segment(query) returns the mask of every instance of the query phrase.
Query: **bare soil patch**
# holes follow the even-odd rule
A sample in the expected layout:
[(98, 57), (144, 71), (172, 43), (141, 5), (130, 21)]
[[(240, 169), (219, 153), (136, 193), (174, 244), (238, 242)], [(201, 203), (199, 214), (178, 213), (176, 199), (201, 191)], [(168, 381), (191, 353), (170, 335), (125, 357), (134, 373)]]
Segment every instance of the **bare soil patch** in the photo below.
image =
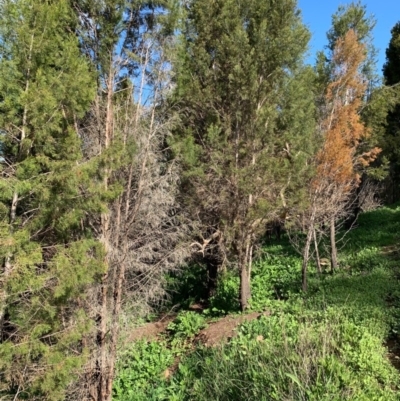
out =
[(126, 343), (130, 343), (141, 340), (145, 340), (149, 341), (157, 339), (160, 334), (166, 331), (168, 324), (175, 318), (172, 316), (168, 316), (156, 322), (151, 322), (132, 330), (132, 331), (127, 337)]
[(388, 349), (388, 353), (387, 356), (393, 367), (394, 366), (399, 372), (400, 370), (400, 346), (399, 339), (396, 337), (392, 337), (387, 340), (386, 344), (385, 344)]
[[(266, 311), (261, 313), (257, 312), (253, 312), (248, 314), (235, 316), (227, 316), (215, 322), (211, 323), (197, 335), (194, 343), (198, 342), (210, 347), (212, 347), (225, 342), (236, 336), (238, 334), (234, 331), (241, 323), (259, 318), (261, 316), (269, 316), (270, 312)], [(152, 340), (156, 340), (162, 333), (166, 331), (169, 323), (174, 320), (175, 316), (167, 316), (156, 322), (148, 323), (135, 329), (129, 334), (124, 342), (126, 344), (141, 340), (151, 341)]]
[(397, 245), (383, 246), (382, 249), (381, 253), (384, 255), (389, 257), (398, 259), (400, 255), (400, 249), (399, 245), (395, 244)]
[(237, 334), (235, 330), (237, 326), (246, 321), (250, 321), (258, 318), (263, 315), (268, 316), (271, 314), (269, 312), (257, 313), (259, 312), (254, 312), (249, 314), (237, 316), (227, 316), (221, 319), (214, 323), (212, 323), (206, 328), (201, 331), (197, 337), (198, 341), (202, 343), (206, 346), (212, 347), (227, 341), (236, 336)]

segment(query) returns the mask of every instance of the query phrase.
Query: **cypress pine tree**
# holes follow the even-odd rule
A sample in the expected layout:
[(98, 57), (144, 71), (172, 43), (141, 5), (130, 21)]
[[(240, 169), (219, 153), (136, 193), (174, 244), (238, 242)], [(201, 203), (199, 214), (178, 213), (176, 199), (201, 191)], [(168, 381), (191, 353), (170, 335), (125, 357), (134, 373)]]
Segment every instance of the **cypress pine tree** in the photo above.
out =
[(383, 153), (388, 159), (390, 163), (390, 181), (388, 187), (388, 200), (393, 202), (399, 200), (399, 192), (398, 188), (399, 184), (400, 160), (400, 142), (399, 138), (400, 126), (398, 122), (400, 113), (400, 93), (398, 85), (400, 81), (400, 77), (399, 68), (400, 64), (399, 60), (400, 50), (400, 21), (391, 30), (391, 37), (388, 48), (386, 50), (386, 62), (383, 67), (384, 82), (385, 86), (382, 92), (382, 100), (378, 105), (383, 103), (385, 105), (383, 109), (387, 112), (385, 131), (382, 137), (381, 144), (383, 149)]
[(221, 1), (195, 0), (189, 3), (187, 20), (183, 29), (180, 61), (177, 65), (175, 99), (180, 110), (181, 126), (172, 140), (175, 151), (179, 154), (186, 171), (183, 187), (187, 204), (193, 215), (198, 216), (202, 224), (203, 244), (197, 243), (203, 252), (212, 243), (217, 244), (221, 253), (238, 268), (241, 282), (240, 297), (241, 309), (248, 307), (250, 293), (250, 278), (253, 249), (262, 234), (267, 222), (275, 219), (298, 201), (299, 181), (305, 172), (305, 160), (310, 149), (309, 140), (313, 127), (313, 97), (310, 89), (312, 80), (311, 72), (302, 68), (302, 59), (310, 35), (301, 22), (295, 0), (275, 1), (271, 0)]
[(95, 179), (97, 163), (84, 161), (81, 152), (81, 141), (78, 134), (78, 121), (88, 109), (94, 96), (95, 79), (79, 50), (79, 43), (74, 31), (77, 22), (67, 0), (54, 2), (23, 0), (1, 2), (2, 23), (0, 30), (0, 127), (1, 134), (0, 225), (1, 234), (0, 252), (3, 262), (1, 274), (0, 391), (4, 399), (21, 399), (60, 400), (65, 398), (65, 389), (84, 362), (86, 353), (81, 340), (90, 327), (83, 307), (86, 289), (103, 270), (103, 247), (95, 240), (86, 225), (87, 216), (101, 211), (105, 206)]
[(400, 21), (391, 29), (391, 37), (388, 48), (386, 50), (386, 62), (383, 67), (383, 71), (386, 85), (392, 85), (397, 84), (400, 80), (400, 74), (398, 66), (398, 61), (400, 50)]
[(338, 10), (332, 17), (332, 28), (327, 32), (328, 44), (328, 49), (333, 52), (338, 39), (344, 37), (349, 30), (353, 30), (357, 36), (357, 40), (364, 45), (366, 56), (360, 68), (361, 71), (368, 81), (368, 89), (369, 94), (381, 79), (377, 76), (376, 65), (378, 52), (373, 43), (373, 31), (376, 24), (376, 20), (372, 15), (368, 15), (366, 6), (362, 4), (360, 0), (356, 2), (352, 2), (344, 6), (339, 6)]
[[(328, 43), (326, 46), (326, 52), (322, 51), (317, 52), (317, 58), (315, 68), (318, 77), (317, 82), (318, 103), (323, 108), (324, 99), (324, 93), (326, 88), (329, 84), (331, 75), (333, 53), (337, 40), (345, 36), (347, 32), (351, 29), (357, 34), (358, 41), (363, 44), (366, 55), (365, 59), (360, 67), (360, 70), (368, 82), (368, 87), (364, 97), (365, 101), (370, 100), (370, 98), (379, 85), (380, 81), (376, 68), (377, 58), (377, 50), (373, 43), (373, 30), (376, 24), (375, 18), (367, 13), (367, 7), (359, 1), (354, 1), (348, 4), (339, 6), (337, 10), (332, 16), (332, 25), (327, 34)], [(363, 117), (367, 118), (366, 113)]]
[(323, 205), (323, 217), (330, 221), (331, 257), (331, 267), (333, 272), (337, 267), (337, 257), (335, 227), (336, 222), (344, 211), (349, 198), (360, 182), (359, 172), (370, 164), (380, 152), (379, 148), (369, 149), (365, 152), (360, 152), (361, 144), (369, 135), (369, 131), (361, 119), (360, 111), (367, 86), (367, 82), (359, 71), (365, 57), (365, 47), (358, 41), (356, 32), (351, 29), (344, 37), (337, 40), (332, 59), (332, 72), (331, 81), (326, 90), (325, 100), (326, 112), (321, 127), (324, 138), (324, 143), (317, 155), (317, 174), (312, 183), (315, 199), (319, 206)]
[[(372, 42), (373, 38), (372, 33), (376, 23), (374, 17), (367, 14), (366, 6), (357, 1), (344, 6), (339, 6), (338, 10), (332, 17), (332, 26), (327, 35), (328, 43), (326, 47), (327, 52), (318, 52), (315, 70), (317, 74), (317, 107), (320, 121), (326, 120), (326, 114), (330, 108), (329, 102), (327, 103), (326, 91), (332, 83), (335, 76), (335, 68), (337, 68), (337, 61), (334, 54), (338, 41), (343, 39), (350, 30), (356, 34), (356, 38), (361, 47), (364, 56), (361, 64), (357, 66), (358, 72), (368, 85), (362, 95), (363, 107), (358, 109), (364, 124), (379, 126), (380, 122), (373, 122), (371, 116), (376, 108), (376, 95), (379, 79), (376, 73), (376, 59), (377, 51)], [(338, 212), (336, 218), (330, 219), (326, 217), (327, 221), (330, 220), (331, 254), (332, 268), (336, 267), (336, 224), (346, 218), (350, 221), (356, 218), (362, 205), (359, 204), (359, 193), (357, 189), (348, 198), (347, 210), (337, 206)], [(364, 136), (362, 143), (357, 145), (357, 150), (360, 154), (369, 151), (377, 145), (379, 134), (375, 128), (372, 135)], [(364, 166), (358, 170), (366, 176), (366, 172), (377, 177), (382, 174), (382, 169), (368, 169)], [(322, 132), (320, 139), (326, 140), (325, 136), (326, 132)], [(336, 211), (332, 209), (326, 215), (334, 215)], [(304, 261), (303, 268), (304, 272), (307, 257), (303, 257)], [(358, 184), (355, 188), (362, 188)]]

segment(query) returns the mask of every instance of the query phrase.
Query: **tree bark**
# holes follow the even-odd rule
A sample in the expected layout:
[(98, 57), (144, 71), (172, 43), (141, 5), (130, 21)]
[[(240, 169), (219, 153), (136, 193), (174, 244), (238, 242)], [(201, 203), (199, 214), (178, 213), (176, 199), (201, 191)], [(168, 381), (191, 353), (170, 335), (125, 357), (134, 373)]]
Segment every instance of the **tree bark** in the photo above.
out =
[(248, 307), (249, 301), (251, 297), (251, 289), (250, 282), (252, 263), (252, 255), (253, 247), (251, 244), (251, 235), (249, 234), (246, 239), (245, 244), (246, 242), (245, 252), (241, 252), (239, 255), (240, 282), (240, 306), (242, 311), (245, 311)]
[(309, 258), (309, 253), (312, 240), (313, 236), (313, 225), (310, 224), (307, 234), (306, 241), (303, 253), (302, 272), (302, 288), (303, 292), (307, 292), (308, 288), (307, 277), (307, 270)]
[[(102, 279), (101, 289), (100, 304), (101, 315), (99, 321), (98, 333), (97, 335), (100, 354), (99, 359), (96, 364), (99, 366), (99, 378), (97, 392), (97, 401), (111, 401), (110, 382), (112, 383), (114, 372), (110, 367), (109, 360), (110, 356), (109, 343), (107, 340), (109, 314), (108, 297), (110, 273), (114, 273), (112, 279), (113, 282), (115, 274), (112, 270), (118, 268), (110, 261), (110, 210), (101, 214), (101, 230), (102, 228), (101, 241), (104, 246), (106, 254), (106, 258), (105, 262), (107, 267)], [(112, 61), (110, 61), (110, 67), (107, 85), (107, 96), (106, 113), (104, 135), (104, 150), (107, 150), (111, 144), (113, 123), (112, 119), (113, 113), (113, 102), (112, 104), (114, 70), (113, 69)], [(107, 167), (104, 171), (104, 188), (107, 192), (110, 172)]]
[(208, 274), (207, 293), (208, 298), (210, 298), (215, 295), (216, 290), (217, 286), (218, 274), (218, 262), (217, 258), (213, 257), (213, 255), (211, 255), (206, 258), (206, 262)]
[(331, 253), (331, 272), (333, 273), (337, 268), (337, 254), (336, 239), (335, 222), (335, 218), (333, 215), (331, 218), (330, 229), (330, 233)]
[(315, 225), (315, 220), (316, 208), (314, 203), (312, 207), (312, 212), (309, 221), (305, 246), (303, 251), (302, 274), (302, 290), (306, 293), (308, 289), (307, 276), (307, 272), (309, 257), (310, 248), (312, 240), (313, 240), (315, 230), (314, 223)]
[(313, 227), (313, 233), (314, 245), (316, 254), (316, 258), (317, 270), (320, 275), (322, 272), (321, 264), (320, 259), (319, 251), (318, 247), (318, 243), (317, 240), (315, 227)]
[(250, 281), (250, 276), (245, 262), (244, 264), (240, 266), (240, 303), (241, 311), (245, 311), (248, 307), (249, 300), (251, 296)]

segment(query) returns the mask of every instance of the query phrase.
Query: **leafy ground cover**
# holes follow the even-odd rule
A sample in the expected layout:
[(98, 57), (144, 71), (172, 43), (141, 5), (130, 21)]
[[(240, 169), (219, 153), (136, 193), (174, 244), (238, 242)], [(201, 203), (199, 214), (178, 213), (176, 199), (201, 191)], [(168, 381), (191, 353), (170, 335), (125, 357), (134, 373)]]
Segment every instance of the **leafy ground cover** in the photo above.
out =
[(341, 269), (333, 275), (325, 274), (319, 275), (310, 265), (310, 288), (307, 294), (300, 293), (300, 258), (284, 243), (266, 246), (264, 256), (259, 259), (253, 271), (252, 284), (253, 296), (251, 306), (254, 311), (268, 311), (268, 314), (253, 314), (256, 318), (240, 323), (236, 334), (231, 340), (209, 348), (201, 343), (199, 334), (214, 316), (238, 312), (237, 295), (238, 282), (235, 276), (228, 274), (223, 277), (209, 308), (201, 313), (182, 311), (169, 326), (162, 340), (135, 342), (120, 355), (113, 399), (117, 401), (144, 400), (218, 400), (223, 401), (268, 400), (336, 400), (383, 401), (400, 400), (400, 388), (399, 373), (393, 365), (400, 333), (400, 287), (399, 283), (400, 263), (400, 207), (384, 208), (360, 215), (359, 226), (345, 237), (340, 260)]

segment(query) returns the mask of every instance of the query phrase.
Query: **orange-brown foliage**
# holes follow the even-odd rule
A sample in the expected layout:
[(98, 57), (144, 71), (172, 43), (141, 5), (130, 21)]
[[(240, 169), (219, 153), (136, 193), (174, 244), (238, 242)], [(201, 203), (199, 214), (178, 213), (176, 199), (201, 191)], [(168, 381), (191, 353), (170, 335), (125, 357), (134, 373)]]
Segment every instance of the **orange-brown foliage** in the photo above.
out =
[(326, 91), (325, 101), (329, 111), (322, 123), (322, 129), (325, 135), (323, 147), (317, 155), (317, 176), (314, 185), (319, 186), (323, 181), (339, 185), (345, 192), (350, 191), (360, 180), (356, 170), (356, 165), (368, 166), (375, 158), (381, 149), (375, 148), (368, 152), (358, 156), (356, 154), (360, 142), (369, 135), (368, 130), (361, 121), (359, 113), (367, 86), (367, 82), (359, 72), (359, 68), (366, 56), (365, 46), (357, 41), (357, 35), (353, 30), (349, 30), (343, 38), (339, 38), (336, 43), (333, 56), (333, 78)]

